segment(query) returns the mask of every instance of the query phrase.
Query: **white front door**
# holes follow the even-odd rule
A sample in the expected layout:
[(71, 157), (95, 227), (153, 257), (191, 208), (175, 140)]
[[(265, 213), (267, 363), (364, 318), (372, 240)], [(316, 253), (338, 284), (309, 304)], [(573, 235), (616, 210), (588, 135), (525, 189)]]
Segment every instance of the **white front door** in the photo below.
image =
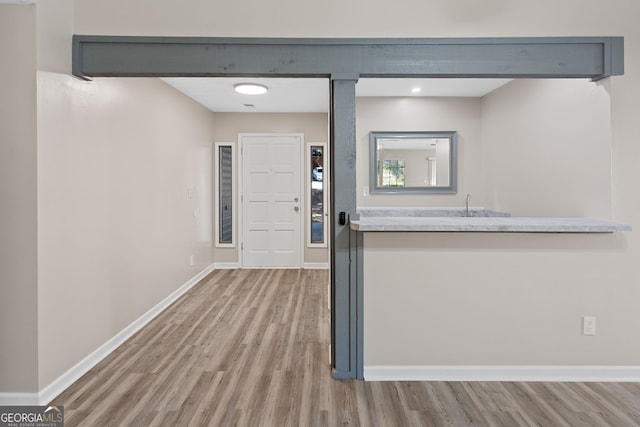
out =
[(300, 268), (302, 259), (302, 240), (301, 236), (302, 224), (301, 171), (302, 135), (246, 135), (240, 135), (242, 154), (242, 266), (247, 267), (271, 267), (276, 268), (289, 267)]

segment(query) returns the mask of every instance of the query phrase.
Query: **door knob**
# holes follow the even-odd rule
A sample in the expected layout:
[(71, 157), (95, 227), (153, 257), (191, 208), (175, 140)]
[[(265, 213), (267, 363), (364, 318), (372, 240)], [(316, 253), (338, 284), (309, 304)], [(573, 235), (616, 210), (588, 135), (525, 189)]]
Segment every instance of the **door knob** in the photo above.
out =
[(294, 209), (295, 212), (298, 212), (299, 211), (299, 207), (297, 206), (295, 206)]
[(294, 197), (294, 202), (298, 202), (299, 200), (299, 199), (297, 196), (295, 199)]

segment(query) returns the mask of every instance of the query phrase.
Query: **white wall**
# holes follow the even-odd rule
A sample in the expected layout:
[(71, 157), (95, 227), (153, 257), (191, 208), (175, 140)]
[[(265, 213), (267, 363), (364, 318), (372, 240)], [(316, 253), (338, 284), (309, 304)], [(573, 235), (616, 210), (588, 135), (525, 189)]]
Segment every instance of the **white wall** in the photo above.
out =
[[(628, 336), (640, 328), (630, 297), (640, 297), (635, 272), (625, 278), (623, 265), (628, 261), (629, 233), (602, 235), (449, 233), (425, 234), (391, 233), (367, 233), (365, 239), (365, 365), (635, 365), (640, 358), (640, 346), (629, 344)], [(492, 208), (503, 209), (520, 216), (587, 216), (606, 219), (611, 218), (611, 140), (608, 90), (605, 86), (583, 81), (517, 80), (484, 97), (482, 104), (482, 158), (486, 177), (481, 183), (491, 189)], [(586, 315), (597, 315), (599, 328), (597, 337), (581, 336), (581, 318)]]
[(609, 80), (595, 83), (584, 80), (533, 80), (524, 79), (513, 81), (485, 97), (482, 102), (483, 156), (486, 186), (491, 189), (491, 206), (521, 216), (581, 216), (607, 219), (611, 217), (611, 134)]
[[(373, 2), (366, 0), (301, 2), (297, 0), (264, 1), (242, 0), (231, 2), (200, 2), (187, 8), (171, 0), (144, 0), (133, 2), (125, 0), (113, 0), (107, 3), (100, 0), (76, 0), (76, 33), (81, 34), (207, 36), (274, 37), (435, 37), (523, 36), (618, 34), (622, 27), (615, 24), (621, 20), (631, 20), (637, 5), (626, 0), (612, 0), (604, 8), (598, 0), (572, 0), (559, 3), (552, 0), (545, 0), (534, 3), (491, 0), (480, 2), (476, 0), (400, 0), (391, 7), (385, 2)], [(581, 13), (576, 17), (577, 7)]]
[[(227, 142), (237, 144), (238, 138), (238, 133), (303, 133), (305, 142), (328, 143), (328, 116), (324, 113), (301, 113), (297, 114), (279, 113), (215, 113), (216, 126), (215, 131), (215, 142)], [(310, 248), (305, 244), (308, 240), (307, 232), (308, 232), (306, 221), (304, 227), (305, 248), (304, 263), (327, 263), (329, 259), (328, 248)], [(237, 263), (239, 246), (237, 244), (235, 248), (214, 248), (214, 258), (217, 263)], [(305, 207), (304, 212), (305, 218), (310, 218), (309, 205), (310, 196), (305, 184)], [(305, 163), (303, 177), (310, 177), (309, 165)], [(238, 206), (234, 220), (238, 225)], [(240, 160), (239, 152), (235, 159)], [(236, 174), (238, 169), (236, 164)]]
[[(38, 139), (38, 254), (39, 346), (44, 349), (39, 356), (40, 387), (45, 386), (206, 267), (211, 264), (211, 177), (213, 130), (213, 114), (157, 79), (96, 79), (91, 82), (83, 82), (61, 74), (39, 72)], [(190, 266), (191, 254), (196, 264)]]
[(29, 392), (37, 389), (37, 300), (36, 155), (36, 95), (35, 72), (36, 55), (35, 24), (35, 6), (0, 5), (0, 93), (0, 392)]
[[(358, 206), (464, 206), (466, 194), (471, 194), (473, 206), (482, 206), (488, 203), (488, 188), (483, 183), (482, 159), (483, 145), (481, 123), (481, 98), (424, 98), (410, 97), (406, 98), (384, 97), (360, 97), (356, 99), (357, 177), (357, 186)], [(458, 131), (458, 194), (423, 195), (419, 194), (364, 194), (370, 186), (369, 177), (369, 133), (373, 131)]]
[[(16, 97), (15, 106), (21, 105), (30, 97), (20, 78), (29, 79), (34, 100), (32, 112), (22, 112), (21, 119), (29, 119), (34, 142), (28, 156), (33, 167), (33, 193), (34, 219), (37, 200), (37, 224), (30, 227), (35, 240), (37, 231), (37, 263), (22, 271), (23, 280), (38, 276), (32, 290), (34, 312), (29, 312), (27, 303), (15, 305), (30, 321), (14, 319), (11, 325), (13, 333), (34, 340), (33, 351), (22, 351), (20, 362), (12, 363), (13, 376), (22, 379), (33, 377), (28, 388), (2, 384), (0, 390), (34, 392), (42, 389), (211, 263), (211, 175), (214, 114), (156, 79), (97, 79), (87, 82), (70, 77), (74, 6), (73, 0), (61, 0), (53, 2), (37, 2), (36, 6), (22, 7), (33, 15), (33, 23), (15, 21), (20, 30), (7, 26), (10, 35), (22, 41), (22, 50), (30, 43), (32, 59), (22, 75), (10, 82), (21, 97)], [(13, 178), (14, 186), (27, 195), (29, 181)], [(29, 163), (23, 163), (24, 173), (29, 173)], [(24, 242), (31, 238), (27, 232), (22, 232)], [(35, 195), (37, 158), (37, 199)], [(29, 52), (24, 49), (15, 58)]]
[[(640, 294), (635, 285), (636, 281), (621, 268), (628, 262), (626, 235), (593, 235), (446, 233), (366, 233), (365, 237), (364, 334), (364, 367), (384, 366), (437, 365), (638, 365), (640, 347), (631, 338), (640, 327), (635, 307)], [(596, 337), (581, 336), (581, 317), (586, 315), (598, 316), (598, 333)]]

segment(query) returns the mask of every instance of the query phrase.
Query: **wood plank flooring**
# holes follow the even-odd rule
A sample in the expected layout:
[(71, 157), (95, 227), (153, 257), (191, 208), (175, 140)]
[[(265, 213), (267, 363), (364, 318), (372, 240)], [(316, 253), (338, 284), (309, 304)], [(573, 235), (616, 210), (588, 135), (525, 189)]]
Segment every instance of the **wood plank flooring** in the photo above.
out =
[(320, 270), (219, 270), (212, 273), (133, 337), (54, 400), (52, 404), (65, 406), (65, 426), (457, 426), (640, 426), (640, 383), (516, 383), (494, 382), (369, 382), (332, 379), (328, 360), (330, 333), (327, 305), (327, 272)]

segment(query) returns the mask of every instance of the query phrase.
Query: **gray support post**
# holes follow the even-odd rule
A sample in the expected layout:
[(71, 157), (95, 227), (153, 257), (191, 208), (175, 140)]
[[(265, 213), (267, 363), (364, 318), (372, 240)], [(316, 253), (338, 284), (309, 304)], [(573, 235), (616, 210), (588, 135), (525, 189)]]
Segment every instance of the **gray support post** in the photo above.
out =
[[(358, 78), (357, 74), (333, 74), (331, 78), (331, 181), (332, 185), (331, 198), (331, 206), (333, 213), (331, 224), (331, 284), (332, 358), (333, 378), (358, 378), (358, 366), (362, 364), (358, 359), (357, 314), (356, 271), (356, 241), (351, 237), (352, 232), (349, 227), (349, 218), (356, 216), (356, 139), (355, 116), (355, 88)], [(345, 224), (340, 224), (341, 213), (344, 213)]]

